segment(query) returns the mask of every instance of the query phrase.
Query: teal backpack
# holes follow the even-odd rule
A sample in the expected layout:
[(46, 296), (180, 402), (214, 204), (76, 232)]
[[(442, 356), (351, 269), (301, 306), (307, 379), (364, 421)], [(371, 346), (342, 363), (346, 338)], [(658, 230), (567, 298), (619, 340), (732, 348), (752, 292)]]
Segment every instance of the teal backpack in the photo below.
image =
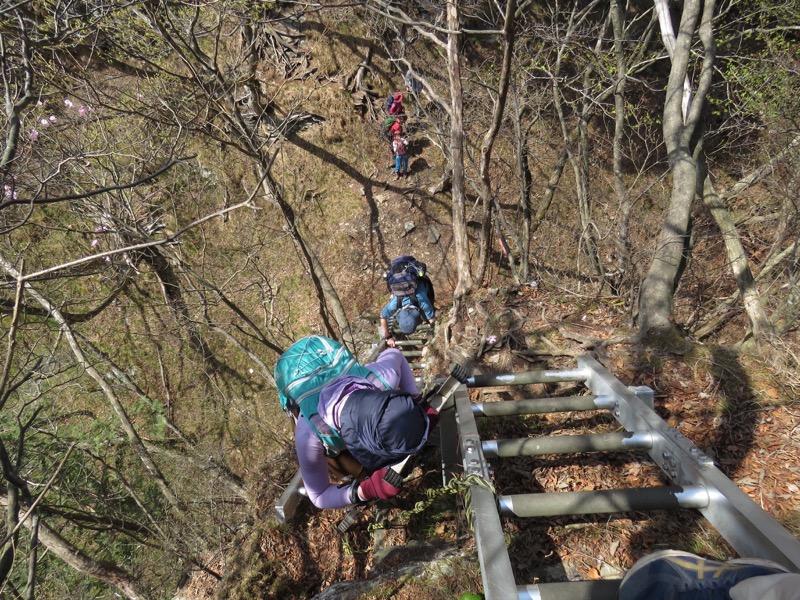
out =
[[(335, 378), (344, 375), (353, 375), (365, 378), (374, 372), (359, 364), (347, 348), (339, 342), (319, 335), (312, 335), (299, 339), (279, 357), (274, 370), (275, 380), (283, 410), (290, 413), (294, 408), (298, 408), (324, 446), (328, 456), (337, 456), (345, 447), (341, 435), (323, 421), (318, 412), (319, 393), (324, 386)], [(388, 389), (388, 384), (375, 374)]]

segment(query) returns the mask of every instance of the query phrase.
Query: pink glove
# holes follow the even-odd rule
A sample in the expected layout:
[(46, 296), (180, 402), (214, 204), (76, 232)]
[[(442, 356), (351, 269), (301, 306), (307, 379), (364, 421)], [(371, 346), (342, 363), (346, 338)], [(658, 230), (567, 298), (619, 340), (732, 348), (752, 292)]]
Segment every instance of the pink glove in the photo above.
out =
[(384, 478), (388, 468), (383, 468), (373, 473), (370, 477), (359, 484), (359, 488), (361, 495), (365, 500), (382, 499), (388, 499), (394, 497), (400, 492), (400, 488), (388, 483)]
[(428, 406), (426, 410), (426, 414), (428, 417), (430, 423), (428, 431), (430, 432), (435, 428), (439, 421), (439, 413), (432, 407)]

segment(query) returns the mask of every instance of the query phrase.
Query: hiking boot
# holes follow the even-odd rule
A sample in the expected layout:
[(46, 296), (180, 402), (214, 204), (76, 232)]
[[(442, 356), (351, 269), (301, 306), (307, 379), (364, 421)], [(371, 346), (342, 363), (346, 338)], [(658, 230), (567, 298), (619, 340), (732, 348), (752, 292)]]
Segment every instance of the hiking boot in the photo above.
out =
[(395, 173), (395, 178), (393, 179), (398, 180), (399, 180), (401, 176), (399, 173)]
[(788, 572), (781, 564), (765, 560), (752, 558), (731, 560), (726, 562), (721, 562), (703, 558), (687, 552), (667, 550), (651, 554), (637, 561), (626, 574), (621, 583), (618, 595), (618, 600), (649, 600), (657, 598), (668, 598), (674, 600), (729, 600), (728, 590), (741, 581), (754, 577)]

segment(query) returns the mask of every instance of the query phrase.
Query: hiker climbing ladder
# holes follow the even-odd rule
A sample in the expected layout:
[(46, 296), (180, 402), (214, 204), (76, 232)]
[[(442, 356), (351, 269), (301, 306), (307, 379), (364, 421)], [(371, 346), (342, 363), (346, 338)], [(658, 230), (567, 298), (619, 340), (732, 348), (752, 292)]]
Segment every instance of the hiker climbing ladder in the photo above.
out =
[[(286, 522), (293, 517), (299, 504), (307, 494), (300, 471), (298, 469), (274, 507), (277, 519), (281, 522)], [(408, 360), (417, 380), (420, 381), (424, 365), (420, 359), (424, 356), (424, 348), (429, 336), (429, 328), (397, 342), (398, 349)], [(363, 364), (368, 364), (376, 360), (381, 352), (386, 349), (386, 342), (382, 340), (374, 346), (370, 355)], [(398, 483), (402, 481), (402, 471), (408, 461), (403, 461), (391, 468), (396, 471), (395, 479)], [(466, 380), (466, 373), (459, 371), (460, 379), (448, 378), (457, 384)], [(348, 527), (347, 522), (352, 515), (349, 511), (343, 524), (340, 528), (343, 532)], [(318, 369), (306, 378), (315, 381), (319, 378)], [(453, 465), (455, 460), (454, 453), (450, 453), (449, 467)], [(455, 385), (448, 385), (448, 396), (452, 395)], [(443, 429), (450, 431), (455, 424), (448, 423)], [(335, 342), (328, 340), (328, 344), (334, 344)], [(400, 487), (393, 482), (394, 487)], [(416, 363), (410, 361), (417, 359)], [(337, 464), (337, 469), (342, 470)], [(310, 356), (314, 353), (306, 353)], [(439, 387), (440, 392), (443, 386)]]
[[(457, 440), (442, 440), (442, 447), (455, 443), (459, 445), (465, 473), (491, 483), (490, 458), (494, 470), (503, 469), (502, 458), (601, 451), (644, 451), (664, 474), (670, 485), (658, 487), (569, 492), (496, 495), (489, 486), (471, 486), (471, 510), (486, 600), (524, 599), (565, 600), (616, 598), (620, 580), (598, 580), (557, 583), (516, 583), (502, 525), (502, 518), (551, 517), (584, 514), (603, 514), (685, 508), (698, 510), (741, 556), (762, 558), (777, 562), (794, 572), (800, 572), (800, 543), (779, 523), (757, 505), (713, 465), (713, 461), (676, 430), (667, 425), (652, 409), (652, 392), (647, 388), (628, 389), (590, 356), (578, 358), (578, 369), (561, 371), (539, 371), (502, 375), (483, 375), (472, 377), (454, 393), (457, 424)], [(619, 433), (538, 437), (509, 440), (481, 440), (475, 418), (566, 412), (587, 410), (607, 410), (627, 431)], [(584, 382), (591, 395), (471, 404), (467, 389), (558, 382)]]

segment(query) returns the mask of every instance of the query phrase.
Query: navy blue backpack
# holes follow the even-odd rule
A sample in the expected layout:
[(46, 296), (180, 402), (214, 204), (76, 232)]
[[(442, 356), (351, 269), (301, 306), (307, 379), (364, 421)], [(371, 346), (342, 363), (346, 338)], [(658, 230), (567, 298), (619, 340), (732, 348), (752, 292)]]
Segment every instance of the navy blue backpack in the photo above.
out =
[(400, 462), (408, 456), (420, 451), (427, 441), (430, 427), (430, 421), (423, 408), (412, 396), (393, 390), (379, 390), (357, 390), (350, 395), (342, 410), (341, 419), (341, 434), (348, 450), (356, 460), (368, 470), (372, 472)]
[(432, 283), (427, 275), (427, 268), (425, 263), (417, 260), (412, 255), (405, 255), (397, 258), (392, 261), (389, 269), (384, 276), (388, 288), (391, 293), (399, 298), (407, 296), (413, 296), (420, 284), (424, 286), (431, 304), (435, 306), (435, 296)]

